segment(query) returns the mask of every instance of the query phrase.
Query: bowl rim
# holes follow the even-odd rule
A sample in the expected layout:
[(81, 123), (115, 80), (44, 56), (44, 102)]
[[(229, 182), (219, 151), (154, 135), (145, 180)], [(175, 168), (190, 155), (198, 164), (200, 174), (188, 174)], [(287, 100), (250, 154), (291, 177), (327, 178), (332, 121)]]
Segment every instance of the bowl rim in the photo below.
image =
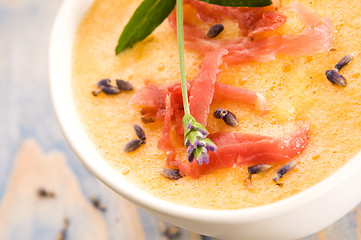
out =
[[(357, 174), (358, 169), (361, 169), (361, 151), (332, 174), (328, 177), (316, 184), (304, 190), (289, 197), (276, 202), (256, 207), (241, 209), (220, 210), (210, 209), (202, 209), (176, 204), (156, 197), (138, 188), (117, 173), (107, 164), (95, 150), (87, 147), (92, 146), (92, 143), (86, 139), (86, 134), (80, 124), (74, 105), (71, 101), (72, 97), (70, 86), (71, 70), (71, 51), (75, 33), (79, 23), (85, 13), (94, 0), (64, 0), (58, 12), (52, 29), (49, 48), (49, 70), (50, 78), (49, 82), (51, 98), (56, 117), (62, 132), (73, 151), (90, 172), (94, 174), (97, 178), (116, 192), (127, 199), (146, 209), (166, 215), (186, 219), (211, 223), (223, 222), (226, 223), (259, 221), (276, 217), (298, 209), (305, 205), (323, 197), (329, 193), (334, 189), (341, 186), (346, 182), (350, 175)], [(67, 63), (62, 66), (59, 65), (59, 58), (62, 63)], [(78, 144), (79, 141), (86, 141), (82, 144)], [(82, 9), (75, 12), (74, 9)], [(77, 24), (71, 23), (73, 20)], [(63, 83), (64, 75), (66, 79)]]

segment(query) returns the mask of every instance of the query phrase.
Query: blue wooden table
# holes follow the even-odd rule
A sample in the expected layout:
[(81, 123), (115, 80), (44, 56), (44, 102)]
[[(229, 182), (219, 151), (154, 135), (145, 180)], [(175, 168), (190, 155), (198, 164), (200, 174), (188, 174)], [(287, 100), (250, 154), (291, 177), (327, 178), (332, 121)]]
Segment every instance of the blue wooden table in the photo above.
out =
[[(118, 196), (106, 187), (87, 171), (68, 146), (59, 129), (52, 108), (48, 87), (48, 47), (51, 28), (62, 0), (0, 0), (0, 141), (0, 239), (145, 239), (210, 239), (210, 238), (185, 231), (161, 221)], [(360, 205), (337, 222), (316, 234), (304, 239), (315, 240), (361, 239), (361, 205)]]

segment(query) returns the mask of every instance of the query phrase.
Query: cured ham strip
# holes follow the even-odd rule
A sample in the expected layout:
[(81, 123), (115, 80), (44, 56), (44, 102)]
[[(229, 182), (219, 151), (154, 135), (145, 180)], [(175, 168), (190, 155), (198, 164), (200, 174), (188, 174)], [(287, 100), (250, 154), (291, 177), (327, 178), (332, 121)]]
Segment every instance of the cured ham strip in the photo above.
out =
[(140, 89), (135, 93), (130, 100), (130, 104), (132, 105), (151, 108), (160, 109), (165, 109), (165, 100), (167, 92), (166, 90), (159, 87), (155, 85), (149, 83), (145, 83), (147, 84)]
[(316, 27), (325, 23), (326, 22), (327, 22), (331, 19), (327, 18), (323, 18), (318, 14), (312, 10), (303, 5), (296, 1), (291, 3), (283, 9), (287, 10), (291, 10), (299, 14), (306, 25), (310, 27)]
[(188, 4), (197, 10), (197, 17), (202, 21), (209, 24), (213, 24), (225, 18), (232, 19), (237, 21), (242, 34), (243, 35), (250, 35), (256, 32), (265, 32), (273, 30), (278, 28), (283, 25), (286, 21), (286, 17), (280, 13), (276, 11), (274, 5), (266, 7), (251, 8), (245, 7), (227, 7), (209, 4), (201, 1), (193, 0), (189, 0), (184, 3)]
[(310, 27), (305, 29), (299, 34), (276, 36), (271, 37), (252, 42), (246, 40), (228, 47), (229, 53), (224, 60), (228, 65), (237, 64), (252, 61), (266, 62), (267, 61), (274, 60), (276, 55), (281, 54), (292, 56), (311, 55), (326, 51), (331, 48), (333, 39), (332, 34), (332, 24), (331, 20), (325, 20), (324, 23), (315, 27)]
[(281, 54), (294, 56), (307, 55), (311, 55), (325, 51), (331, 48), (333, 40), (332, 27), (332, 20), (328, 18), (323, 18), (316, 13), (302, 5), (296, 2), (292, 2), (286, 9), (293, 10), (299, 14), (307, 26), (301, 33), (281, 36), (274, 36), (256, 41), (252, 42), (248, 41), (244, 41), (237, 44), (229, 45), (227, 48), (229, 52), (224, 61), (231, 64), (246, 62), (250, 60), (260, 61), (262, 62), (274, 59), (276, 54)]
[(253, 29), (249, 35), (254, 35), (260, 33), (271, 31), (280, 28), (286, 22), (287, 18), (287, 17), (283, 15), (278, 12), (267, 12), (263, 14), (261, 19), (256, 22)]
[(207, 120), (209, 113), (210, 106), (213, 100), (213, 96), (215, 89), (215, 85), (217, 78), (217, 76), (220, 71), (219, 66), (222, 62), (222, 57), (227, 54), (227, 50), (224, 49), (216, 51), (210, 52), (206, 54), (200, 66), (198, 74), (192, 83), (192, 87), (190, 92), (189, 101), (189, 106), (191, 115), (201, 124), (206, 127)]
[[(145, 114), (149, 114), (149, 117), (156, 117), (163, 120), (164, 118), (166, 105), (165, 101), (166, 95), (170, 93), (170, 100), (175, 113), (174, 112), (175, 118), (183, 112), (183, 105), (181, 88), (179, 83), (172, 85), (167, 88), (163, 88), (158, 86), (147, 83), (144, 87), (136, 91), (129, 103), (135, 107), (140, 107), (144, 109)], [(244, 103), (251, 106), (254, 106), (256, 110), (263, 114), (267, 112), (268, 105), (262, 94), (252, 91), (234, 87), (229, 85), (218, 82), (215, 82), (214, 87), (214, 92), (212, 101), (231, 101)], [(193, 87), (193, 82), (187, 83), (189, 96), (190, 95), (190, 91)], [(204, 102), (199, 102), (201, 106)], [(179, 124), (181, 126), (181, 118)]]
[(217, 152), (209, 152), (210, 163), (199, 165), (195, 162), (189, 163), (185, 163), (172, 159), (168, 163), (171, 167), (175, 167), (179, 169), (181, 174), (194, 178), (198, 178), (202, 175), (207, 174), (221, 168), (225, 168), (235, 166), (247, 166), (259, 164), (270, 164), (283, 163), (300, 154), (307, 144), (309, 136), (308, 129), (307, 127), (302, 126), (289, 136), (276, 139), (265, 136), (261, 136), (232, 133), (219, 133), (210, 135), (210, 138), (218, 145)]
[(268, 105), (263, 95), (262, 94), (247, 90), (239, 88), (236, 88), (216, 81), (215, 86), (215, 90), (213, 98), (214, 101), (229, 101), (240, 102), (251, 105), (255, 106), (255, 109), (262, 114), (266, 113), (268, 109)]
[[(205, 3), (200, 1), (191, 0), (184, 3), (190, 5), (197, 10), (197, 17), (202, 21), (209, 24), (214, 24), (225, 18), (234, 20), (238, 22), (241, 37), (233, 40), (215, 40), (206, 38), (206, 34), (203, 30), (199, 29), (186, 20), (192, 17), (187, 17), (188, 12), (184, 12), (184, 36), (186, 47), (205, 54), (206, 52), (221, 48), (226, 48), (227, 45), (234, 44), (241, 41), (246, 36), (252, 36), (255, 34), (274, 30), (282, 26), (286, 21), (287, 17), (275, 10), (274, 6), (258, 8), (236, 7), (224, 7)], [(169, 17), (169, 23), (176, 34), (176, 14), (174, 10)]]
[[(214, 50), (218, 47), (218, 43), (214, 42), (214, 40), (210, 40), (205, 37), (206, 33), (200, 30), (196, 27), (189, 23), (185, 22), (183, 27), (185, 44), (189, 49), (191, 49), (203, 53)], [(171, 27), (174, 31), (175, 33), (177, 32), (176, 19), (176, 12), (175, 10), (169, 15), (168, 20)], [(185, 13), (184, 19), (188, 19), (187, 18)]]
[(272, 139), (272, 137), (253, 134), (234, 133), (230, 132), (217, 132), (209, 135), (209, 137), (217, 146), (221, 146), (225, 145), (242, 143), (245, 142), (254, 142), (263, 140), (268, 139)]
[(158, 143), (157, 147), (162, 150), (166, 152), (167, 154), (173, 152), (174, 152), (174, 146), (172, 145), (170, 133), (171, 133), (171, 131), (172, 117), (174, 113), (171, 102), (171, 96), (168, 94), (166, 97), (165, 102), (166, 104), (165, 111), (164, 126), (162, 131), (162, 135), (158, 142)]
[[(199, 18), (208, 22), (212, 20), (211, 16), (229, 16), (229, 18), (237, 20), (243, 35), (237, 39), (231, 40), (223, 40), (207, 39), (202, 31), (189, 23), (185, 22), (184, 27), (184, 38), (188, 48), (204, 54), (209, 51), (222, 48), (227, 49), (229, 53), (224, 58), (224, 63), (229, 64), (235, 64), (253, 61), (265, 62), (275, 59), (276, 55), (281, 54), (294, 56), (297, 55), (311, 55), (321, 52), (326, 51), (331, 48), (333, 43), (332, 24), (332, 20), (328, 18), (323, 18), (313, 11), (296, 2), (290, 4), (284, 9), (294, 11), (300, 15), (307, 27), (298, 34), (293, 34), (281, 36), (279, 35), (262, 38), (258, 40), (251, 40), (250, 36), (267, 31), (271, 31), (277, 29), (285, 23), (286, 17), (280, 13), (269, 8), (265, 12), (265, 8), (256, 8), (254, 11), (247, 8), (232, 8), (216, 6), (208, 6), (201, 10), (206, 3), (201, 3), (198, 1), (188, 1), (198, 12)], [(170, 26), (175, 30), (175, 11), (169, 17)], [(248, 30), (245, 34), (244, 26)], [(220, 17), (215, 17), (214, 21)], [(234, 13), (238, 11), (239, 15)], [(263, 11), (262, 14), (257, 11)]]
[[(240, 42), (245, 38), (243, 36), (239, 38), (232, 40), (220, 40), (208, 39), (205, 32), (199, 29), (190, 23), (184, 22), (184, 35), (185, 43), (188, 48), (201, 53), (205, 54), (210, 51), (213, 51), (217, 49), (223, 48), (227, 49), (227, 46), (231, 46)], [(247, 26), (241, 25), (243, 30), (239, 30), (243, 33), (241, 34), (247, 36), (252, 36), (256, 34), (264, 32), (271, 31), (278, 28), (283, 25), (286, 21), (286, 17), (278, 12), (268, 12), (260, 17), (258, 21), (255, 21), (254, 26), (248, 26), (249, 22), (253, 22), (255, 20), (246, 19), (247, 16), (253, 16), (252, 14), (248, 13), (243, 17), (238, 16), (239, 19), (238, 22), (242, 22), (248, 23)], [(174, 10), (170, 15), (168, 19), (170, 25), (176, 33), (176, 14)], [(249, 27), (254, 30), (247, 32), (246, 31)]]
[(136, 107), (142, 107), (141, 113), (144, 119), (163, 120), (164, 118), (166, 105), (165, 100), (167, 92), (166, 90), (159, 87), (150, 83), (146, 83), (146, 85), (140, 89), (134, 94), (130, 100), (130, 104)]

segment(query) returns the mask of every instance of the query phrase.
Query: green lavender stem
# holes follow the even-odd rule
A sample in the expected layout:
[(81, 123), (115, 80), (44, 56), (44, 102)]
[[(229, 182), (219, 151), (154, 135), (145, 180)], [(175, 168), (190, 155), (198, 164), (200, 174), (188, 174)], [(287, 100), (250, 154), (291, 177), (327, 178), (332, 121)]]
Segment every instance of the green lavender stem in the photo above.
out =
[(185, 114), (190, 114), (189, 106), (188, 101), (187, 87), (186, 84), (185, 69), (184, 58), (185, 60), (184, 53), (184, 44), (183, 23), (183, 0), (177, 0), (176, 5), (177, 12), (176, 16), (177, 26), (177, 34), (178, 46), (179, 56), (180, 70), (181, 82), (182, 94), (184, 109)]
[(207, 152), (208, 150), (212, 151), (216, 151), (216, 146), (210, 139), (206, 138), (208, 131), (199, 123), (191, 116), (189, 107), (186, 80), (185, 76), (184, 51), (184, 45), (183, 22), (183, 0), (177, 0), (176, 4), (177, 22), (177, 35), (179, 56), (179, 60), (181, 80), (182, 96), (183, 100), (184, 112), (185, 114), (182, 121), (185, 133), (184, 132), (185, 144), (188, 148), (188, 159), (191, 163), (195, 158), (199, 164), (208, 163), (209, 159)]

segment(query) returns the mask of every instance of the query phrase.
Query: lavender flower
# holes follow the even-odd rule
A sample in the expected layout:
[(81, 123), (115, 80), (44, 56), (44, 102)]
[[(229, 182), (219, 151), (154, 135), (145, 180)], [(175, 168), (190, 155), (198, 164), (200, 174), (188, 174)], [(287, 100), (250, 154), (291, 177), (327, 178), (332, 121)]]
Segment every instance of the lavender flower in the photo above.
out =
[(208, 150), (215, 152), (217, 147), (210, 139), (206, 138), (209, 132), (189, 114), (185, 114), (183, 118), (183, 124), (185, 131), (185, 146), (189, 147), (187, 148), (188, 156), (188, 161), (191, 162), (195, 159), (199, 165), (204, 164), (202, 163), (208, 164), (209, 162)]
[(116, 86), (114, 86), (111, 84), (111, 80), (108, 78), (106, 78), (101, 80), (96, 83), (97, 89), (92, 91), (93, 96), (97, 96), (102, 92), (103, 92), (108, 95), (114, 95), (118, 94), (122, 92), (126, 92), (131, 91), (134, 89), (132, 84), (126, 81), (118, 79), (116, 81)]

